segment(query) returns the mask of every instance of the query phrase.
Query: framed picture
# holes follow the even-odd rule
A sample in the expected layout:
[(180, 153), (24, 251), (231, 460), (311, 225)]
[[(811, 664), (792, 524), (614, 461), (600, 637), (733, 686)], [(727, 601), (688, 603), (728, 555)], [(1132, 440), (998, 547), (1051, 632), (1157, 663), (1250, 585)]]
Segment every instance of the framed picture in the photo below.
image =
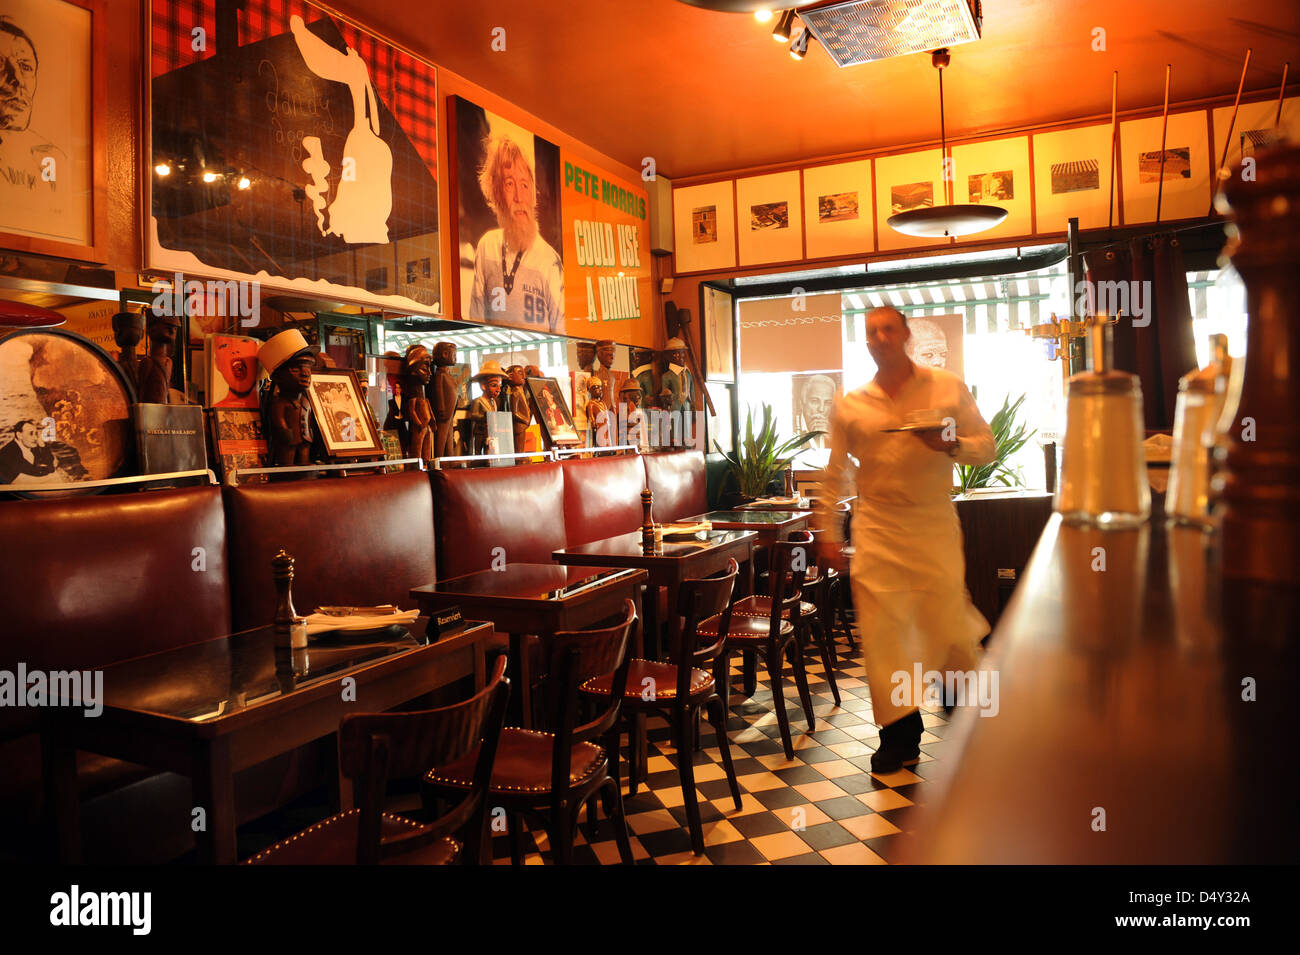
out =
[(1224, 157), (1224, 145), (1231, 124), (1231, 141), (1224, 166), (1232, 176), (1240, 176), (1243, 170), (1242, 159), (1255, 156), (1259, 150), (1277, 141), (1282, 130), (1300, 128), (1300, 96), (1283, 99), (1280, 123), (1274, 125), (1278, 114), (1276, 98), (1252, 103), (1242, 103), (1236, 117), (1236, 123), (1232, 123), (1233, 107), (1227, 106), (1213, 110), (1212, 117), (1215, 144), (1211, 160), (1212, 168)]
[(878, 157), (874, 160), (878, 248), (883, 251), (946, 244), (947, 239), (909, 236), (895, 230), (886, 222), (892, 215), (913, 209), (941, 204), (945, 201), (942, 177), (942, 157), (938, 148), (916, 152)]
[(0, 213), (0, 245), (17, 250), (96, 261), (106, 232), (106, 204), (103, 190), (107, 104), (106, 57), (103, 40), (103, 0), (0, 0), (0, 72), (13, 78), (0, 86)]
[(808, 167), (803, 170), (803, 201), (807, 255), (809, 259), (868, 253), (875, 249), (872, 197), (873, 180), (871, 159), (850, 162)]
[(301, 295), (431, 313), (442, 312), (438, 275), (441, 258), (438, 211), (438, 94), (435, 67), (343, 18), (303, 0), (290, 0), (238, 13), (219, 4), (195, 5), (187, 0), (147, 0), (149, 53), (142, 177), (146, 185), (145, 264), (148, 270), (264, 284)]
[(803, 258), (803, 217), (800, 171), (791, 171), (738, 179), (736, 185), (739, 265), (744, 266), (799, 260)]
[[(1080, 229), (1105, 228), (1110, 220), (1112, 128), (1106, 123), (1032, 135), (1036, 230), (1040, 235), (1066, 232), (1069, 217), (1078, 217)], [(1114, 222), (1119, 225), (1117, 185), (1115, 194), (1116, 210)]]
[(1123, 186), (1123, 215), (1125, 224), (1155, 221), (1159, 202), (1159, 220), (1165, 221), (1206, 216), (1210, 212), (1211, 161), (1208, 156), (1209, 142), (1207, 110), (1170, 114), (1163, 138), (1165, 146), (1162, 160), (1161, 150), (1163, 122), (1160, 116), (1120, 123), (1121, 174)]
[[(455, 247), (461, 250), (459, 272), (454, 285), (454, 314), (465, 320), (559, 334), (564, 332), (565, 297), (560, 185), (560, 148), (509, 120), (460, 97), (448, 97), (448, 121), (453, 153), (453, 198), (458, 214), (453, 230)], [(507, 196), (508, 179), (519, 189), (518, 198)]]
[(825, 433), (812, 440), (806, 447), (810, 449), (830, 448), (830, 412), (835, 402), (843, 393), (842, 372), (824, 371), (812, 374), (796, 374), (791, 377), (792, 415), (795, 432), (818, 431)]
[(553, 378), (528, 378), (526, 382), (533, 405), (533, 410), (548, 449), (555, 446), (568, 447), (580, 445), (581, 441), (557, 379)]
[(1033, 230), (1030, 178), (1029, 141), (1026, 135), (953, 146), (951, 151), (954, 180), (953, 197), (955, 203), (991, 204), (1008, 210), (1007, 218), (997, 226), (979, 233), (980, 238), (1029, 235)]
[(949, 371), (964, 379), (964, 351), (965, 317), (960, 314), (941, 315), (913, 315), (908, 317), (908, 326), (911, 334), (905, 347), (906, 356), (916, 363)]
[(355, 457), (383, 455), (384, 447), (362, 395), (356, 373), (350, 369), (328, 369), (314, 372), (307, 392), (326, 451), (331, 457)]
[(260, 409), (258, 385), (259, 380), (267, 376), (256, 358), (261, 342), (248, 336), (214, 334), (206, 336), (203, 366), (205, 370), (204, 390), (207, 408), (227, 408)]
[(704, 283), (700, 285), (701, 313), (704, 318), (704, 352), (706, 380), (732, 382), (735, 376), (734, 343), (735, 327), (733, 298), (730, 292)]
[(134, 401), (133, 390), (117, 363), (103, 349), (79, 335), (56, 329), (14, 331), (0, 339), (0, 484), (30, 484), (34, 489), (121, 477), (131, 472), (133, 439), (130, 408)]
[(673, 189), (674, 253), (677, 273), (718, 270), (736, 267), (736, 235), (733, 179)]

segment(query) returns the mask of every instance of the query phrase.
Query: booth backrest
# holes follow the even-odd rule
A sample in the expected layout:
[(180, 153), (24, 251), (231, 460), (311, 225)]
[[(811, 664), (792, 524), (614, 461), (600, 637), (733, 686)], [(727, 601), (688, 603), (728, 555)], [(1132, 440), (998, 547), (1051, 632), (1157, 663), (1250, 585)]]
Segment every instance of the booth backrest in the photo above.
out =
[(704, 456), (701, 451), (689, 451), (649, 454), (642, 456), (648, 488), (653, 492), (653, 515), (657, 522), (669, 522), (705, 513), (708, 509), (707, 502)]
[(635, 454), (564, 461), (564, 510), (568, 545), (573, 546), (637, 530), (642, 524), (641, 492), (646, 488), (646, 475), (639, 456)]
[[(219, 487), (153, 490), (137, 494), (3, 502), (0, 513), (0, 669), (12, 672), (21, 660), (29, 670), (86, 669), (230, 633), (231, 609), (225, 521)], [(0, 739), (35, 728), (37, 711), (30, 708), (0, 707)]]
[(564, 479), (561, 464), (551, 462), (498, 468), (451, 469), (431, 471), (438, 545), (439, 580), (490, 568), (498, 552), (508, 562), (551, 563), (552, 551), (566, 546)]
[(366, 605), (388, 603), (410, 608), (409, 590), (436, 579), (432, 500), (427, 475), (418, 471), (331, 479), (250, 485), (227, 489), (226, 502), (230, 541), (232, 593), (235, 627), (241, 630), (271, 623), (277, 600), (270, 563), (281, 547), (296, 559), (293, 592), (294, 608), (302, 615), (323, 604)]

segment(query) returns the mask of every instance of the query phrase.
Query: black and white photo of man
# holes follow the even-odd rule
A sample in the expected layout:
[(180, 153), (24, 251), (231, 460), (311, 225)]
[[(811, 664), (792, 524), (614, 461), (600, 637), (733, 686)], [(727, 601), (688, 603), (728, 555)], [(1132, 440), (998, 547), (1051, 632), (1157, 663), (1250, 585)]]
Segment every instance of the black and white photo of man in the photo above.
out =
[(9, 429), (11, 440), (6, 444), (0, 445), (0, 484), (12, 484), (21, 475), (32, 477), (43, 477), (53, 473), (56, 467), (54, 454), (42, 438), (39, 424), (35, 421), (28, 419), (17, 422)]
[(818, 373), (794, 376), (792, 383), (795, 432), (816, 431), (827, 432), (810, 442), (808, 448), (825, 448), (829, 434), (829, 418), (833, 404), (841, 389), (841, 373)]

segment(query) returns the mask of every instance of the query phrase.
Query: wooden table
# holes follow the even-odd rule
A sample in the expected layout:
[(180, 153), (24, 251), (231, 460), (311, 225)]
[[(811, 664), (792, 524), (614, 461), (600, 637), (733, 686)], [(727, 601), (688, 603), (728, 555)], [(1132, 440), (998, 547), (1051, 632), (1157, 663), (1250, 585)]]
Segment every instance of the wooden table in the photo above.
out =
[[(429, 613), (455, 606), (466, 616), (490, 619), (498, 629), (509, 633), (509, 669), (512, 685), (510, 716), (513, 725), (532, 727), (531, 677), (523, 644), (526, 635), (546, 636), (556, 632), (586, 628), (623, 612), (624, 600), (632, 599), (641, 618), (641, 590), (647, 578), (646, 570), (589, 566), (562, 566), (558, 564), (509, 563), (501, 571), (481, 571), (417, 587), (409, 593), (422, 612)], [(640, 652), (641, 636), (638, 628), (633, 635), (632, 652)]]
[[(679, 588), (684, 580), (703, 577), (725, 570), (729, 559), (752, 563), (753, 548), (759, 536), (755, 531), (721, 530), (702, 532), (691, 539), (683, 541), (665, 540), (661, 549), (647, 554), (643, 549), (639, 531), (554, 551), (552, 558), (559, 564), (643, 568), (648, 574), (650, 588), (664, 587), (667, 592), (667, 614), (671, 647), (680, 636), (681, 622), (676, 611)], [(656, 633), (657, 592), (645, 601), (647, 625), (644, 631), (653, 637)]]
[[(403, 631), (374, 642), (350, 642), (343, 632), (313, 637), (306, 650), (277, 650), (270, 626), (132, 659), (103, 669), (103, 714), (89, 719), (79, 710), (52, 708), (42, 711), (43, 769), (47, 808), (55, 822), (59, 861), (75, 864), (81, 859), (80, 808), (75, 752), (80, 749), (188, 776), (192, 779), (194, 806), (206, 810), (206, 830), (196, 833), (200, 861), (221, 864), (236, 863), (236, 818), (233, 779), (235, 772), (337, 732), (342, 716), (388, 710), (469, 676), (477, 689), (485, 683), (483, 644), (493, 631), (487, 623), (471, 623), (466, 630), (433, 643), (425, 642), (423, 617)], [(351, 806), (351, 786), (340, 780), (340, 809)]]
[(716, 530), (750, 530), (758, 532), (760, 545), (768, 546), (785, 537), (788, 532), (805, 529), (813, 515), (813, 511), (801, 510), (738, 509), (713, 511), (693, 517), (683, 519), (683, 523), (698, 521), (709, 521)]

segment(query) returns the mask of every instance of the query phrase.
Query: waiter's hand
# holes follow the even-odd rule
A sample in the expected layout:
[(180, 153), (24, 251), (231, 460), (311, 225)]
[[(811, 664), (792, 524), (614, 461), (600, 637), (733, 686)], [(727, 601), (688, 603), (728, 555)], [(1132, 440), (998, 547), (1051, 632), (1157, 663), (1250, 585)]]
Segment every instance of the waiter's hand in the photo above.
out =
[(944, 432), (939, 430), (931, 430), (927, 431), (914, 431), (913, 434), (928, 447), (935, 451), (952, 455), (957, 445), (956, 440), (947, 440), (942, 436)]
[(843, 551), (842, 544), (835, 542), (819, 541), (817, 545), (817, 562), (820, 569), (833, 568), (843, 575), (848, 575), (848, 561)]

